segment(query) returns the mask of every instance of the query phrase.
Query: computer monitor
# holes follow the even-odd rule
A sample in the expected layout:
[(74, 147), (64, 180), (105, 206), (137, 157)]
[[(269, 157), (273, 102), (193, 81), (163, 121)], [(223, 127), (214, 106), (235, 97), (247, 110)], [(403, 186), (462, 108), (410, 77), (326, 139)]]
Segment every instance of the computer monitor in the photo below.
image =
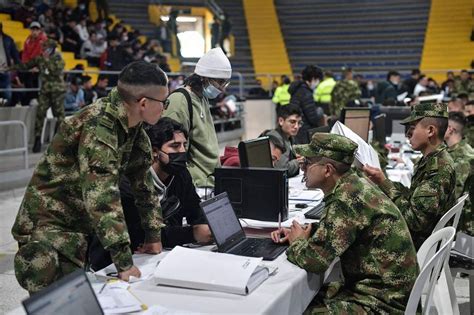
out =
[(386, 114), (386, 118), (385, 127), (386, 135), (392, 137), (392, 133), (397, 134), (405, 134), (405, 126), (400, 124), (401, 121), (410, 115), (412, 109), (408, 106), (380, 106), (380, 114)]
[(385, 145), (386, 141), (386, 131), (385, 127), (386, 119), (386, 114), (381, 114), (375, 117), (374, 118), (374, 126), (373, 130), (374, 140), (375, 140), (381, 145)]
[(250, 140), (240, 142), (238, 146), (239, 155), (240, 163), (241, 167), (258, 167), (273, 168), (272, 158), (269, 137), (265, 136), (266, 137), (262, 137)]
[(102, 310), (85, 272), (79, 269), (64, 277), (22, 302), (27, 314), (32, 315), (60, 314), (77, 315), (104, 314)]
[(370, 115), (370, 108), (344, 108), (342, 111), (341, 122), (355, 133), (360, 136), (363, 140), (367, 142), (369, 133)]

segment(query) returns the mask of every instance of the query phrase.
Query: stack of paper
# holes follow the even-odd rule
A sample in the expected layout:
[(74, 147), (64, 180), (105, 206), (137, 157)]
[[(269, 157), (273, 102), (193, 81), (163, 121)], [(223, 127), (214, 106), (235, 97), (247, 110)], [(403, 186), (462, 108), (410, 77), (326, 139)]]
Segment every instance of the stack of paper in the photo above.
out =
[(245, 295), (251, 292), (269, 277), (269, 270), (265, 267), (259, 265), (263, 258), (253, 258), (234, 255), (189, 249), (177, 246), (162, 260), (156, 269), (154, 276), (156, 285), (163, 285), (213, 291), (218, 291), (236, 294)]
[(116, 281), (110, 283), (104, 284), (104, 287), (99, 290), (96, 294), (100, 305), (105, 314), (117, 314), (134, 312), (143, 310), (142, 304), (129, 290), (129, 284), (125, 282), (121, 281)]
[(330, 133), (342, 135), (350, 139), (359, 145), (355, 155), (355, 159), (354, 163), (357, 167), (361, 168), (366, 164), (373, 167), (381, 168), (378, 156), (376, 151), (359, 136), (346, 126), (339, 121), (335, 123)]

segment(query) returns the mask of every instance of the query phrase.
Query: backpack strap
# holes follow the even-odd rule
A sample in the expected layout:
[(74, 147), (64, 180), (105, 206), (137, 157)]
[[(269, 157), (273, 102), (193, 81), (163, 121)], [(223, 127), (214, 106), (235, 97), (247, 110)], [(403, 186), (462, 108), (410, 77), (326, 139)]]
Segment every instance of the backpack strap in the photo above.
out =
[[(180, 93), (184, 95), (186, 99), (188, 107), (189, 117), (189, 124), (188, 137), (190, 137), (191, 133), (192, 128), (193, 130), (193, 113), (192, 102), (191, 97), (188, 91), (184, 88), (179, 88), (175, 90), (169, 95), (176, 93)], [(188, 141), (188, 146), (187, 150), (188, 154), (188, 160), (190, 157), (191, 140)]]

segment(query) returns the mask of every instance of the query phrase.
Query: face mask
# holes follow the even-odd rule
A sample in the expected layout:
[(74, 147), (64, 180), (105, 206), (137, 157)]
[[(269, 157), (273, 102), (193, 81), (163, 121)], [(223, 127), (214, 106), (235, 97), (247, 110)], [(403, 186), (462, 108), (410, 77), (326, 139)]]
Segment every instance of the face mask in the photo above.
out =
[(167, 164), (161, 163), (160, 166), (163, 170), (165, 172), (171, 175), (177, 175), (184, 171), (186, 168), (187, 157), (187, 153), (186, 152), (174, 153), (168, 153), (162, 152), (166, 154), (167, 154), (169, 158), (169, 162)]
[(178, 85), (183, 85), (184, 81), (182, 80), (178, 80)]
[(318, 80), (312, 80), (311, 83), (310, 88), (313, 90), (317, 87), (320, 81)]
[(205, 88), (204, 88), (203, 92), (204, 96), (205, 96), (209, 99), (214, 99), (221, 94), (221, 91), (211, 84), (210, 84)]

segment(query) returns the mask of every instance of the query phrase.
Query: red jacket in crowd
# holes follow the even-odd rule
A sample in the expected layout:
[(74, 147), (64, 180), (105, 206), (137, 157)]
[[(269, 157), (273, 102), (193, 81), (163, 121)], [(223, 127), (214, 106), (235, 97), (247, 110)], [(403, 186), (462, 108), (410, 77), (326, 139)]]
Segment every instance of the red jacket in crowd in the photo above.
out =
[(38, 56), (42, 54), (43, 50), (42, 47), (42, 43), (47, 40), (47, 35), (43, 32), (42, 32), (35, 38), (34, 38), (30, 35), (25, 41), (21, 57), (21, 63), (25, 63)]

